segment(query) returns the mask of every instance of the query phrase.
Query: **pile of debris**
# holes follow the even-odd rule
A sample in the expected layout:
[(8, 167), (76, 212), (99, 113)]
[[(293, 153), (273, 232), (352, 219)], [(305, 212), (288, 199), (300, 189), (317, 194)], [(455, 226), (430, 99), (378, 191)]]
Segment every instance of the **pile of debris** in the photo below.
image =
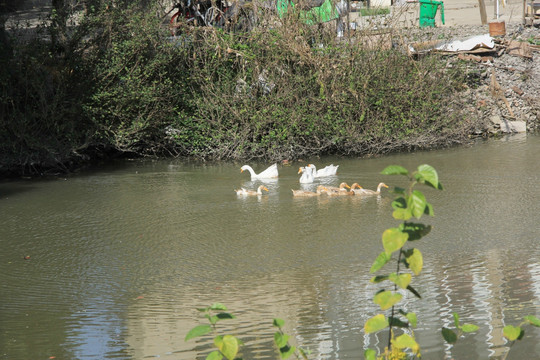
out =
[(438, 28), (430, 29), (432, 38), (438, 39), (414, 43), (408, 48), (412, 56), (420, 56), (427, 53), (436, 52), (446, 57), (449, 68), (459, 61), (466, 61), (472, 77), (468, 88), (463, 94), (463, 109), (481, 120), (474, 134), (483, 136), (496, 134), (531, 131), (540, 129), (540, 30), (535, 27), (524, 27), (519, 24), (509, 24), (506, 34), (499, 36), (489, 36), (486, 26), (451, 28)]

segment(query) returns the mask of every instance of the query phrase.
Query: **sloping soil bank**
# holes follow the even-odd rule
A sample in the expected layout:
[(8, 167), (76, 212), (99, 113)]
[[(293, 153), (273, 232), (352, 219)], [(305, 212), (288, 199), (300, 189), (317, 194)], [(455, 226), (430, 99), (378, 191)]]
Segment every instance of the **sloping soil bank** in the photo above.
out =
[[(540, 32), (537, 26), (524, 26), (518, 23), (506, 24), (506, 34), (492, 37), (495, 45), (493, 49), (480, 49), (451, 53), (440, 53), (448, 58), (448, 66), (462, 61), (466, 62), (470, 74), (469, 89), (461, 94), (464, 110), (474, 116), (478, 117), (479, 121), (472, 135), (488, 136), (497, 134), (537, 130), (540, 126)], [(451, 27), (432, 28), (424, 31), (422, 35), (437, 44), (463, 41), (479, 35), (489, 34), (488, 26), (457, 26)]]

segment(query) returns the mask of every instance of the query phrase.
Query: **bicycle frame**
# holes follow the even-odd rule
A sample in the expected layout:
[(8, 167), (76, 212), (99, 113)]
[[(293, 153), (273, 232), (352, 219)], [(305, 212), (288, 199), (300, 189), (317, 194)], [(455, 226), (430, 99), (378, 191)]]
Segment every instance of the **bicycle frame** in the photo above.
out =
[(198, 26), (223, 26), (225, 22), (224, 14), (228, 11), (227, 0), (217, 0), (215, 3), (210, 0), (183, 0), (173, 6), (173, 10), (178, 9), (173, 15), (170, 20), (170, 24), (171, 32), (176, 36), (176, 31), (180, 25), (180, 22), (184, 22), (189, 25)]

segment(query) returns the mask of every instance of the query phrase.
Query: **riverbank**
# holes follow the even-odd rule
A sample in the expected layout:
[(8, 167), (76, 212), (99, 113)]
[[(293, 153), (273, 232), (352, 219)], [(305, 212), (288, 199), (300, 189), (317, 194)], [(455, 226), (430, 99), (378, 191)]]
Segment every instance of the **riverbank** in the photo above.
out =
[[(116, 156), (188, 157), (203, 160), (238, 160), (261, 159), (272, 161), (327, 155), (364, 157), (420, 149), (430, 149), (467, 143), (471, 137), (496, 135), (515, 122), (524, 122), (530, 131), (538, 127), (537, 56), (523, 57), (512, 53), (506, 40), (536, 41), (535, 34), (508, 25), (507, 36), (497, 39), (497, 46), (481, 56), (468, 53), (442, 53), (438, 51), (404, 52), (405, 47), (389, 50), (384, 43), (375, 51), (358, 46), (359, 41), (348, 44), (335, 38), (335, 33), (315, 27), (301, 27), (295, 19), (284, 19), (285, 25), (270, 32), (261, 26), (248, 35), (219, 33), (210, 28), (190, 29), (190, 39), (178, 38), (165, 42), (156, 18), (147, 12), (127, 17), (122, 9), (97, 14), (93, 24), (114, 24), (109, 33), (96, 37), (90, 30), (86, 37), (77, 34), (67, 46), (68, 32), (36, 46), (3, 53), (12, 55), (8, 62), (15, 67), (5, 74), (10, 107), (4, 107), (1, 150), (5, 156), (0, 165), (0, 174), (31, 175), (72, 171), (83, 164)], [(402, 44), (446, 42), (484, 32), (482, 27), (444, 27), (426, 29), (412, 28), (400, 36)]]

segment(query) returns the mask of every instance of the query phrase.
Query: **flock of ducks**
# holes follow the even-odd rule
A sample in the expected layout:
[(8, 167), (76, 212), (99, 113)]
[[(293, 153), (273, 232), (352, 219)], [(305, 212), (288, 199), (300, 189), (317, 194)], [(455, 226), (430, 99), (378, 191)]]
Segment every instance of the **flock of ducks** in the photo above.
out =
[[(347, 196), (356, 195), (365, 196), (380, 195), (382, 187), (388, 188), (388, 186), (382, 182), (378, 184), (377, 191), (373, 190), (365, 189), (357, 183), (353, 183), (350, 187), (347, 183), (343, 182), (337, 187), (322, 185), (317, 186), (316, 191), (301, 190), (292, 190), (293, 197), (308, 197), (319, 196), (323, 194), (331, 196)], [(299, 168), (298, 174), (302, 174), (299, 180), (300, 184), (306, 184), (313, 183), (315, 178), (327, 177), (336, 175), (339, 165), (330, 165), (318, 170), (314, 164), (308, 164), (307, 166)], [(258, 174), (248, 165), (241, 166), (241, 172), (248, 171), (251, 176), (251, 180), (270, 179), (274, 179), (278, 177), (278, 169), (277, 164), (273, 164), (265, 170)], [(264, 185), (260, 185), (256, 190), (250, 190), (243, 188), (234, 190), (239, 196), (262, 195), (264, 191), (269, 192), (268, 188)]]

